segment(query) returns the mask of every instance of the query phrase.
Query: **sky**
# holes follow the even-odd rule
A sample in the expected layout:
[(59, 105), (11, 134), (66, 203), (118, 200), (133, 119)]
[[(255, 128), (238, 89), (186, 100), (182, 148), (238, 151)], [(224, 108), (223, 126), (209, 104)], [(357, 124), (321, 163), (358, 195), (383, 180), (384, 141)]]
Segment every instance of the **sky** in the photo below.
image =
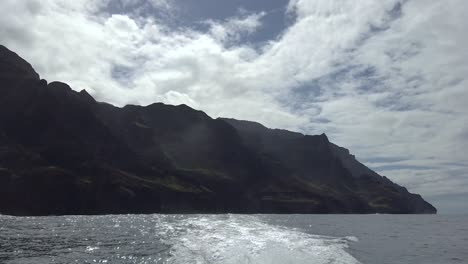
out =
[(0, 4), (0, 42), (30, 62), (43, 79), (67, 82), (77, 91), (85, 89), (98, 100), (120, 105), (162, 102), (170, 104), (185, 104), (204, 111), (212, 117), (228, 117), (260, 122), (271, 128), (281, 128), (311, 134), (326, 133), (331, 141), (350, 150), (363, 163), (413, 192), (421, 194), (444, 214), (468, 214), (468, 106), (468, 47), (467, 21), (468, 0), (433, 1), (429, 0), (228, 0), (2, 0)]

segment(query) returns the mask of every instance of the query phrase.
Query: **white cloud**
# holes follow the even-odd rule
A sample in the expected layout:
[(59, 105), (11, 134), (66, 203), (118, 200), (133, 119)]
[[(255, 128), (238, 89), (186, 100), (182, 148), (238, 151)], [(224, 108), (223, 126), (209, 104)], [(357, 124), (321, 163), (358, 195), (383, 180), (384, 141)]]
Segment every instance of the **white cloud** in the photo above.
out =
[(244, 17), (240, 17), (230, 18), (226, 21), (222, 23), (216, 21), (210, 20), (207, 22), (210, 26), (210, 35), (217, 40), (229, 45), (237, 42), (241, 39), (243, 35), (253, 34), (257, 29), (261, 27), (260, 19), (266, 14), (263, 12), (249, 15)]
[[(371, 165), (390, 178), (425, 195), (437, 195), (448, 192), (468, 192), (465, 182), (468, 171), (466, 151), (468, 145), (468, 112), (465, 103), (468, 99), (468, 38), (465, 33), (468, 23), (464, 17), (468, 2), (461, 0), (434, 1), (362, 0), (357, 2), (349, 0), (291, 0), (288, 9), (289, 15), (296, 17), (294, 23), (282, 32), (281, 36), (259, 48), (242, 42), (243, 38), (261, 29), (264, 13), (244, 14), (221, 21), (207, 20), (208, 30), (204, 32), (191, 28), (170, 28), (164, 21), (168, 15), (177, 16), (177, 2), (166, 0), (124, 0), (123, 6), (137, 10), (127, 14), (111, 14), (104, 12), (110, 0), (49, 0), (45, 1), (31, 0), (20, 1), (3, 0), (0, 11), (0, 42), (17, 52), (33, 64), (38, 72), (47, 79), (65, 81), (77, 90), (86, 89), (98, 99), (120, 105), (128, 103), (147, 104), (157, 101), (176, 104), (183, 103), (205, 111), (213, 117), (224, 116), (260, 121), (268, 126), (299, 130), (309, 133), (327, 133), (333, 141), (349, 148), (365, 161), (376, 157), (403, 158), (398, 162), (385, 161)], [(142, 16), (148, 3), (154, 8), (165, 10), (160, 17)], [(393, 164), (402, 168), (388, 169)], [(413, 166), (422, 166), (426, 169), (417, 169)], [(450, 164), (458, 164), (455, 169)]]

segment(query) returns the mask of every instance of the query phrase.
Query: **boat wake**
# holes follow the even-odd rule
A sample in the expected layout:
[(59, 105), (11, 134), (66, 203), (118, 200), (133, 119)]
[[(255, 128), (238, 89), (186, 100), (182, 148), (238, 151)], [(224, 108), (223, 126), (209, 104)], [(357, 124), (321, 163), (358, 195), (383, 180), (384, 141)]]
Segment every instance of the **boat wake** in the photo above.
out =
[(169, 258), (166, 263), (176, 264), (189, 263), (199, 264), (210, 263), (256, 263), (283, 264), (292, 263), (296, 264), (305, 263), (319, 264), (324, 263), (331, 263), (342, 264), (359, 263), (355, 258), (345, 251), (350, 241), (356, 241), (356, 237), (336, 238), (307, 234), (299, 231), (270, 225), (262, 222), (256, 216), (227, 215), (223, 220), (218, 216), (201, 216), (185, 219), (179, 224), (186, 227), (187, 233), (175, 239), (169, 253)]

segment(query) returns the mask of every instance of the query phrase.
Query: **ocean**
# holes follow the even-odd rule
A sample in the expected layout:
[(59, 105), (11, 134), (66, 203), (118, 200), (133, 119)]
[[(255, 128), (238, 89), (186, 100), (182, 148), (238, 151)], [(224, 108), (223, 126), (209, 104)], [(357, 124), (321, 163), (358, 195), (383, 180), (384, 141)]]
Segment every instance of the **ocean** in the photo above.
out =
[(468, 216), (420, 215), (220, 215), (155, 215), (72, 216), (36, 217), (20, 217), (0, 216), (0, 263), (12, 264), (87, 263), (179, 263), (189, 264), (216, 263), (273, 263), (349, 264), (353, 263), (374, 264), (406, 263), (411, 264), (437, 264), (468, 263)]

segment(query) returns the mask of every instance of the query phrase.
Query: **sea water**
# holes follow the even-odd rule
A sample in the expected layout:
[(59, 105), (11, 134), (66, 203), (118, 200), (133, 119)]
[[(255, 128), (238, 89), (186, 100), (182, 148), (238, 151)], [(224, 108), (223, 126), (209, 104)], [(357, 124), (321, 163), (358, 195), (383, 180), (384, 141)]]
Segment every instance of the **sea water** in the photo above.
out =
[(416, 215), (214, 215), (155, 215), (68, 216), (46, 217), (21, 217), (0, 216), (0, 263), (42, 264), (49, 263), (195, 263), (273, 263), (349, 264), (353, 263), (384, 264), (388, 263), (435, 264), (468, 263), (468, 216)]

